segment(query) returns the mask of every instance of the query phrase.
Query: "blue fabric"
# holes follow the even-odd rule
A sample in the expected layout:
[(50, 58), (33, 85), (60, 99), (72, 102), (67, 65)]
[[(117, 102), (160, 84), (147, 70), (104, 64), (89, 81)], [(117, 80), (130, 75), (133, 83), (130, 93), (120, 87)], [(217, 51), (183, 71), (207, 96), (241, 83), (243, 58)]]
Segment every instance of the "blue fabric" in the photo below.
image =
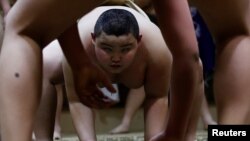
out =
[(215, 45), (208, 29), (206, 25), (201, 16), (196, 8), (191, 8), (191, 13), (193, 20), (193, 22), (195, 27), (196, 35), (198, 42), (200, 57), (203, 63), (204, 75), (210, 74), (213, 71), (215, 63)]

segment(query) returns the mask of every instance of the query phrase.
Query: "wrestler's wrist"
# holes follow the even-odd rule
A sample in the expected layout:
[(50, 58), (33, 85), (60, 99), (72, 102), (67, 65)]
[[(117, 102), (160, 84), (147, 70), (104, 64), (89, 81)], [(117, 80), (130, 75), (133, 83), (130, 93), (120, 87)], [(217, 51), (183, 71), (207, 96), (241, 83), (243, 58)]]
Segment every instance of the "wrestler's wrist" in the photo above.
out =
[(83, 59), (81, 57), (81, 61), (77, 60), (79, 61), (75, 61), (70, 64), (70, 65), (72, 69), (73, 70), (78, 71), (76, 70), (81, 70), (87, 67), (92, 65), (93, 64), (91, 60), (87, 59), (89, 58)]

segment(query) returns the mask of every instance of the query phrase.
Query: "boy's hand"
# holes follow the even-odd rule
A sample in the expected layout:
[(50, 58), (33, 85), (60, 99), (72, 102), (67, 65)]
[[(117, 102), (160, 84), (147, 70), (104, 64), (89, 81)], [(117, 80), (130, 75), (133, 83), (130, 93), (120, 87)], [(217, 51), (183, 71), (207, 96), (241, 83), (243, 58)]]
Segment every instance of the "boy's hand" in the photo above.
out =
[(164, 132), (162, 132), (158, 134), (151, 138), (150, 141), (181, 141), (181, 140), (176, 138), (167, 136), (168, 135)]
[(102, 70), (93, 64), (89, 63), (85, 65), (80, 69), (78, 70), (73, 70), (73, 75), (76, 92), (79, 97), (80, 101), (85, 105), (92, 108), (105, 108), (110, 107), (110, 106), (115, 104), (116, 102), (110, 99), (106, 96), (98, 89), (97, 85), (102, 85), (108, 89), (111, 93), (115, 93), (116, 91), (115, 89), (106, 75)]

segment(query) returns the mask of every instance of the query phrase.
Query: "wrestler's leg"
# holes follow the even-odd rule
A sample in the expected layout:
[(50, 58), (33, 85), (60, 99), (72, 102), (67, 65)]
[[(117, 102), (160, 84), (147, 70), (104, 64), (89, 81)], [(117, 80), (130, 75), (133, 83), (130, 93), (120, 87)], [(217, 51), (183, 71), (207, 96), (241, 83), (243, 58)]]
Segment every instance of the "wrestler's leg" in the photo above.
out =
[(56, 105), (57, 105), (56, 98), (56, 90), (54, 85), (47, 79), (43, 79), (43, 85), (42, 96), (40, 104), (37, 112), (35, 126), (35, 130), (36, 140), (39, 141), (52, 141), (53, 139), (54, 123), (55, 119)]
[(0, 59), (0, 107), (1, 125), (2, 129), (1, 131), (2, 139), (6, 141), (27, 141), (31, 140), (32, 131), (34, 122), (35, 113), (39, 103), (41, 93), (42, 59), (42, 53), (41, 49), (36, 42), (29, 37), (23, 35), (19, 35), (14, 32), (8, 32), (9, 28), (6, 28)]
[(213, 125), (217, 124), (215, 120), (213, 118), (209, 110), (208, 104), (205, 96), (205, 93), (203, 93), (202, 97), (201, 112), (201, 117), (204, 127), (205, 131), (206, 130), (208, 129), (208, 125)]
[[(1, 14), (0, 16), (0, 55), (1, 53), (2, 44), (3, 38), (3, 32), (4, 34), (3, 28), (4, 24), (3, 26), (3, 20), (4, 20)], [(1, 132), (1, 124), (0, 126), (0, 134)], [(0, 141), (1, 141), (1, 133), (0, 135)]]
[(249, 76), (250, 65), (248, 60), (250, 59), (250, 47), (249, 49), (250, 42), (250, 38), (246, 36), (237, 36), (226, 42), (219, 44), (218, 48), (219, 48), (218, 52), (216, 68), (214, 79), (215, 97), (216, 102), (218, 110), (218, 124), (242, 124), (246, 123), (246, 118), (250, 107), (249, 103), (250, 99), (250, 89), (249, 85), (250, 81), (250, 74)]
[(57, 98), (55, 85), (63, 82), (63, 78), (62, 69), (61, 63), (63, 54), (57, 41), (55, 41), (51, 43), (43, 50), (43, 84), (42, 97), (37, 114), (35, 129), (36, 137), (37, 141), (41, 140), (44, 141), (49, 140), (53, 140), (54, 125), (57, 102)]
[(4, 25), (3, 20), (4, 20), (2, 15), (0, 15), (0, 51), (1, 53), (2, 42), (3, 40), (4, 28), (3, 29)]
[(56, 112), (55, 123), (53, 137), (54, 140), (61, 140), (61, 114), (63, 106), (63, 93), (64, 85), (60, 84), (55, 86), (56, 87), (57, 97), (57, 105)]
[(189, 119), (189, 121), (187, 131), (185, 135), (185, 136), (184, 140), (187, 141), (194, 141), (196, 137), (197, 127), (200, 115), (201, 109), (202, 95), (200, 94), (198, 95), (196, 95), (195, 100), (192, 107), (192, 113)]

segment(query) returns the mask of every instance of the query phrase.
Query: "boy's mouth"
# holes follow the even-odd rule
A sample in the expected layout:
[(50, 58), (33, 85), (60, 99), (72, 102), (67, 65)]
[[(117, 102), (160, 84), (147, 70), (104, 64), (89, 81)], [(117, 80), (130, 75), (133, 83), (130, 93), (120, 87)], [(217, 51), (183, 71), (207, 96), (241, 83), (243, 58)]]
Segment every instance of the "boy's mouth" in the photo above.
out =
[(115, 68), (120, 68), (122, 66), (119, 64), (113, 64), (111, 65), (110, 66), (110, 67)]

